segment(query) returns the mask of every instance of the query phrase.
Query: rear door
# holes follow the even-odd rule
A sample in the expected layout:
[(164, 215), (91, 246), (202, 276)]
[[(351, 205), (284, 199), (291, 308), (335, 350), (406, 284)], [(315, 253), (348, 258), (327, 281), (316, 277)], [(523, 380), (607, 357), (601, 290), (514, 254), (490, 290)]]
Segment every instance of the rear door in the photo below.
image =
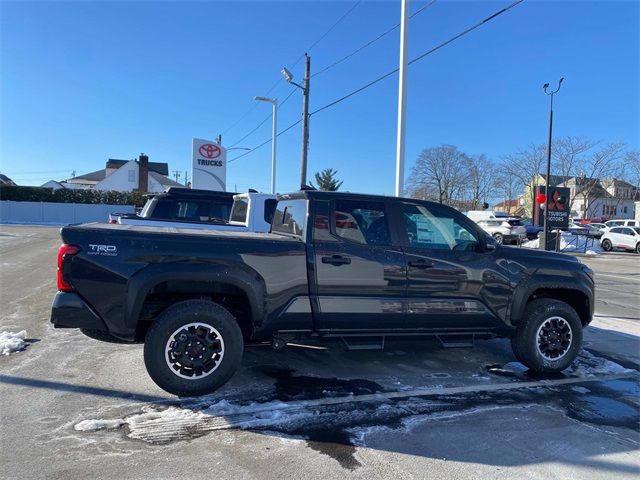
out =
[(506, 316), (511, 294), (507, 262), (501, 261), (495, 251), (486, 251), (481, 247), (482, 235), (466, 217), (452, 209), (436, 204), (406, 201), (396, 203), (398, 211), (393, 214), (400, 224), (395, 228), (404, 233), (404, 248), (407, 265), (407, 311), (405, 325), (409, 328), (434, 329), (452, 331), (459, 329), (493, 327), (501, 323), (498, 319)]
[(315, 284), (312, 288), (316, 294), (315, 314), (318, 330), (394, 329), (403, 327), (404, 296), (406, 287), (406, 272), (404, 255), (400, 247), (392, 245), (392, 234), (389, 222), (388, 206), (386, 200), (368, 200), (355, 198), (337, 199), (328, 202), (316, 201), (313, 225), (313, 251), (315, 270)]

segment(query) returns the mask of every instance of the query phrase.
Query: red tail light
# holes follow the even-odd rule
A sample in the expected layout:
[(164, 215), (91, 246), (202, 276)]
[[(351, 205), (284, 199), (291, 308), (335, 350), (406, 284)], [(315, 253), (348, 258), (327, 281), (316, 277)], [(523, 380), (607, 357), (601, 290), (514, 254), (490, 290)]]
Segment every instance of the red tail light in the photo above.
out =
[(65, 281), (63, 277), (63, 265), (66, 256), (70, 256), (74, 255), (78, 253), (80, 249), (76, 246), (72, 245), (62, 244), (59, 248), (58, 252), (57, 261), (57, 287), (59, 291), (68, 292), (72, 291), (73, 289), (72, 285)]

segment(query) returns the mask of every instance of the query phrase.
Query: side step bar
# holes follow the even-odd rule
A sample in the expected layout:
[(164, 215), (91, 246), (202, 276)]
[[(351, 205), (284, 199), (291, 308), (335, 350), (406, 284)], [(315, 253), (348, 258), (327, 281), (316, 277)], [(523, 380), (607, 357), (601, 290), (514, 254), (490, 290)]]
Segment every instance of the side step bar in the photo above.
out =
[[(354, 337), (351, 337), (349, 342), (346, 337), (342, 336), (340, 338), (343, 343), (344, 343), (346, 350), (352, 351), (355, 350), (384, 350), (385, 342), (385, 336), (377, 337), (363, 337), (358, 341), (354, 341)], [(377, 338), (380, 339), (377, 341), (373, 341)]]
[(475, 342), (475, 337), (474, 333), (469, 335), (434, 335), (439, 342), (443, 348), (454, 348), (473, 347)]

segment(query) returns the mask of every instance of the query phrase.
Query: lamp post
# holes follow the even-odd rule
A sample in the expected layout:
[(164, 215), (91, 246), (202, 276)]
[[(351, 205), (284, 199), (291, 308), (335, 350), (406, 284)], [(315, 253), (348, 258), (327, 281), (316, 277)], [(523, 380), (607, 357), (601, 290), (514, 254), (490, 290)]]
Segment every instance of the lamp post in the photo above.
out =
[(559, 80), (557, 89), (553, 91), (547, 91), (549, 87), (548, 83), (543, 85), (544, 94), (550, 97), (549, 124), (547, 154), (546, 176), (545, 189), (545, 203), (543, 211), (543, 240), (540, 244), (540, 249), (547, 250), (548, 220), (548, 205), (549, 197), (550, 179), (551, 159), (552, 137), (553, 115), (553, 99), (555, 94), (558, 93), (561, 87), (564, 77)]
[(276, 193), (276, 149), (277, 127), (277, 99), (265, 97), (257, 96), (253, 98), (257, 101), (259, 101), (271, 103), (272, 107), (272, 157), (271, 180), (271, 193), (274, 194)]
[(300, 184), (301, 188), (306, 185), (308, 148), (309, 132), (309, 105), (310, 83), (310, 67), (311, 59), (305, 52), (305, 74), (302, 85), (293, 82), (293, 75), (289, 70), (283, 67), (281, 73), (287, 82), (303, 90), (303, 102), (302, 125), (302, 144), (301, 167), (301, 171)]
[(402, 0), (401, 5), (400, 40), (399, 75), (398, 98), (397, 135), (396, 154), (396, 167), (395, 194), (398, 198), (403, 195), (404, 187), (405, 138), (406, 106), (406, 80), (407, 60), (408, 38), (408, 18), (409, 0)]

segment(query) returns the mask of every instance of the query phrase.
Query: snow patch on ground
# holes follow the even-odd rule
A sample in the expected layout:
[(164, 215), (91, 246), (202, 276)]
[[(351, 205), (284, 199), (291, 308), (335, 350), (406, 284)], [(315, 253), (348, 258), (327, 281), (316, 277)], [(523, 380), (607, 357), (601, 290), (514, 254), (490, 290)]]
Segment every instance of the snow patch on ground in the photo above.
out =
[[(596, 255), (602, 251), (599, 240), (580, 235), (575, 235), (563, 233), (560, 239), (560, 252), (583, 253), (590, 255)], [(539, 243), (539, 239), (535, 239), (521, 244), (525, 248), (538, 249), (540, 245)]]
[(27, 332), (23, 330), (17, 333), (6, 331), (0, 332), (0, 355), (10, 355), (17, 351), (23, 350), (26, 346), (25, 340), (27, 336)]
[(572, 376), (583, 377), (592, 377), (600, 375), (633, 373), (635, 370), (628, 369), (613, 361), (593, 355), (588, 351), (583, 349), (578, 357), (570, 367), (563, 372)]
[(86, 431), (84, 432), (102, 430), (116, 429), (122, 426), (126, 422), (122, 419), (105, 420), (103, 419), (92, 419), (86, 420), (80, 422), (74, 426), (74, 430), (79, 431)]

